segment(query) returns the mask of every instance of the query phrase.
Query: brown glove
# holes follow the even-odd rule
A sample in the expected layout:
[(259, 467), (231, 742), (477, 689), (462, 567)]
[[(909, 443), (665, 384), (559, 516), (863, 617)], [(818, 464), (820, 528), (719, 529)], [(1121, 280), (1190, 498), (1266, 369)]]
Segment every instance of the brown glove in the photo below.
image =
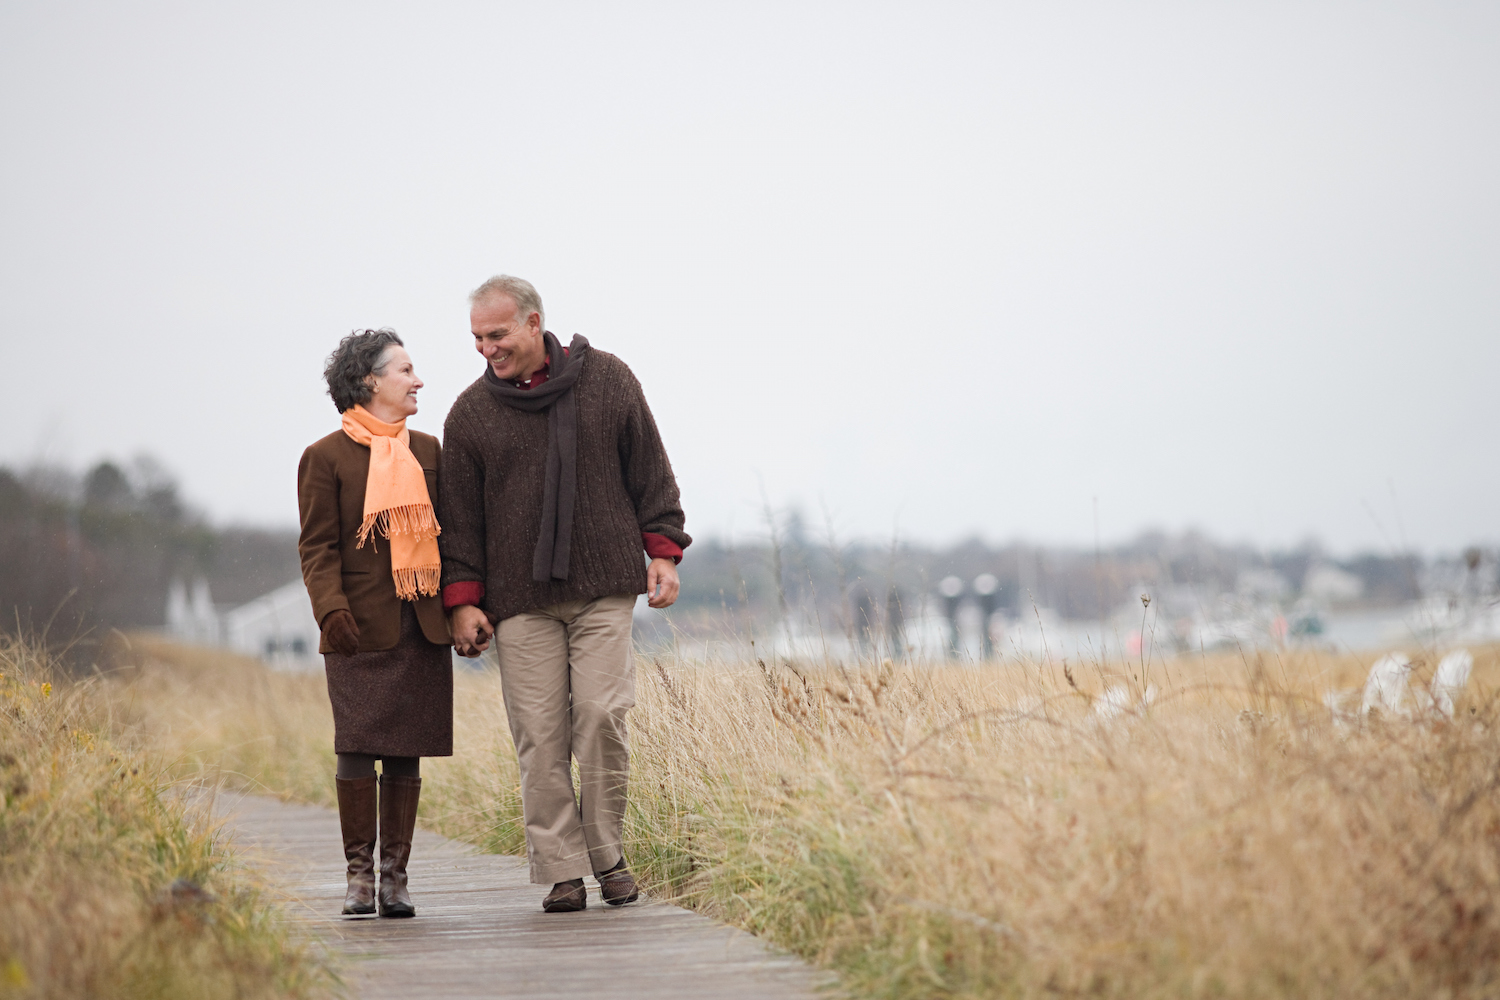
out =
[(327, 615), (322, 624), (322, 634), (328, 645), (344, 656), (351, 656), (359, 651), (360, 632), (355, 619), (351, 612), (345, 609), (337, 609)]

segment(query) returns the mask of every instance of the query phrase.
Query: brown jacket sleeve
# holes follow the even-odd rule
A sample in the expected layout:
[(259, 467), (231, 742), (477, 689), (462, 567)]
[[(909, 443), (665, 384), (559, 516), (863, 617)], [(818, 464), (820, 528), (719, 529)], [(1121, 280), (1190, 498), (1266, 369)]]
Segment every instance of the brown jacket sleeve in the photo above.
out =
[(341, 525), (338, 486), (331, 459), (311, 446), (303, 453), (298, 470), (298, 494), (300, 518), (299, 552), (304, 581), (313, 605), (314, 614), (320, 625), (331, 611), (351, 608), (342, 587), (340, 543)]

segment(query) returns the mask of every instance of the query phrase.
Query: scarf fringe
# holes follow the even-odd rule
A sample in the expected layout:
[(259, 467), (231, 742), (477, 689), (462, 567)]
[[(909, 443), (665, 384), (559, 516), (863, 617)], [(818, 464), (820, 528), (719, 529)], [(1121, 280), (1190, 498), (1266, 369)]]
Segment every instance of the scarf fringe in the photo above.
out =
[(436, 537), (442, 533), (431, 504), (414, 504), (390, 508), (366, 514), (361, 523), (357, 538), (356, 548), (362, 547), (369, 538), (372, 532), (389, 539), (392, 534), (409, 534), (419, 539)]
[(393, 571), (394, 581), (399, 598), (406, 601), (415, 601), (420, 596), (435, 596), (439, 591), (441, 568), (439, 564), (414, 567), (404, 567)]

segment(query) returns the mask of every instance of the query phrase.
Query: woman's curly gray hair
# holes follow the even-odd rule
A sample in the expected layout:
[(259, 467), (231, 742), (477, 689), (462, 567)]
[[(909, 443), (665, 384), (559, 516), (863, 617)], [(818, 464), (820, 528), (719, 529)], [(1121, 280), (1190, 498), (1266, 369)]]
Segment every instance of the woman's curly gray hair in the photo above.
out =
[(373, 392), (366, 380), (371, 376), (383, 375), (386, 367), (384, 356), (389, 346), (404, 346), (402, 339), (390, 328), (355, 330), (343, 338), (328, 359), (323, 373), (328, 387), (327, 391), (339, 413), (370, 401)]

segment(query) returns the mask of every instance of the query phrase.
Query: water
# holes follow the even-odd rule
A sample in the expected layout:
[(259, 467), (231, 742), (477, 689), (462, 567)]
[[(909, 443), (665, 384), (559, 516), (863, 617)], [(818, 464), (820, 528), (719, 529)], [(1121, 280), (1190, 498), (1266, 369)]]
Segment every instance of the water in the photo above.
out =
[[(1104, 622), (1066, 620), (1047, 609), (1035, 609), (1028, 615), (1011, 619), (998, 612), (989, 622), (993, 658), (1002, 662), (1101, 663), (1228, 649), (1316, 648), (1341, 653), (1369, 653), (1392, 649), (1439, 651), (1461, 645), (1500, 641), (1500, 606), (1456, 603), (1440, 597), (1397, 607), (1299, 614), (1291, 623), (1280, 608), (1270, 605), (1212, 619), (1201, 617), (1168, 621), (1149, 612), (1131, 621), (1122, 616)], [(906, 620), (903, 631), (904, 649), (896, 652), (882, 635), (869, 642), (793, 622), (752, 635), (694, 636), (676, 634), (671, 645), (676, 655), (696, 662), (748, 662), (756, 659), (851, 663), (895, 656), (926, 662), (976, 662), (984, 659), (983, 624), (977, 610), (960, 608), (955, 649), (953, 625), (941, 615), (923, 614)]]

